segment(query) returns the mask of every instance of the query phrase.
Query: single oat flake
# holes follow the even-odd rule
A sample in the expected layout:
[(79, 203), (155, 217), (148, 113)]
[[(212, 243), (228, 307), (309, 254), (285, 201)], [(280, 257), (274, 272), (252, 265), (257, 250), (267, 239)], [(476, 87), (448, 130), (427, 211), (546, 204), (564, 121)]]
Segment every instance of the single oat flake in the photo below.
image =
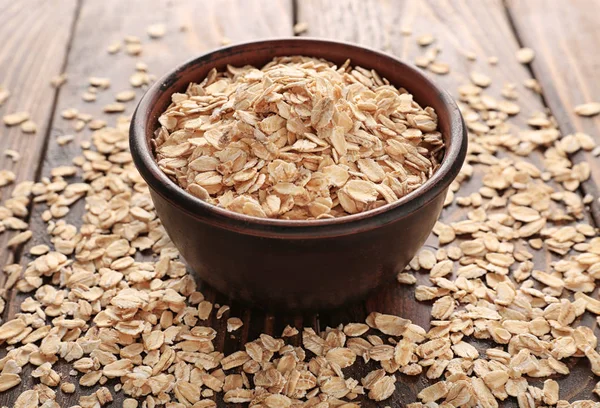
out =
[(438, 169), (444, 147), (435, 112), (431, 107), (421, 107), (405, 89), (392, 86), (374, 71), (351, 66), (349, 60), (340, 68), (329, 62), (306, 57), (278, 57), (262, 68), (229, 66), (225, 72), (212, 71), (200, 84), (190, 83), (186, 92), (172, 95), (172, 105), (158, 118), (161, 126), (156, 132), (156, 158), (161, 169), (189, 193), (212, 204), (250, 216), (289, 219), (323, 219), (358, 213), (392, 203), (422, 185)]
[(516, 57), (519, 62), (523, 64), (528, 64), (532, 62), (535, 56), (535, 53), (533, 49), (526, 47), (522, 48), (520, 48), (516, 53)]
[(158, 39), (162, 37), (166, 34), (166, 27), (164, 24), (158, 23), (157, 24), (153, 24), (149, 26), (148, 25), (147, 32), (150, 38), (154, 39)]
[(28, 112), (26, 112), (22, 111), (4, 115), (3, 117), (3, 121), (6, 126), (13, 126), (21, 124), (29, 119), (30, 116)]
[(435, 37), (431, 34), (423, 34), (416, 39), (417, 44), (423, 47), (427, 46), (435, 42)]
[(580, 116), (589, 117), (594, 116), (600, 114), (600, 102), (592, 102), (588, 103), (582, 104), (575, 106), (574, 110), (576, 114)]
[(295, 24), (293, 28), (294, 34), (298, 35), (303, 33), (307, 31), (309, 27), (308, 23), (306, 22), (299, 22)]

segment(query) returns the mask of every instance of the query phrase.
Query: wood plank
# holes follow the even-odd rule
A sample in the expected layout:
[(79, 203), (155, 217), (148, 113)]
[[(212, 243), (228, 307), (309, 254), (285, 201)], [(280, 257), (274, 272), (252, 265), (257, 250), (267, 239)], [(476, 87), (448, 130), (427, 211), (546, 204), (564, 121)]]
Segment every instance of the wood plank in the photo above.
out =
[[(507, 10), (516, 28), (517, 35), (522, 45), (534, 49), (536, 56), (531, 65), (534, 74), (540, 83), (548, 105), (559, 125), (564, 135), (580, 132), (590, 135), (600, 147), (600, 116), (590, 117), (577, 116), (574, 111), (575, 106), (583, 103), (600, 101), (600, 84), (597, 80), (600, 63), (600, 56), (594, 51), (600, 41), (597, 16), (600, 11), (600, 0), (575, 0), (568, 2), (554, 2), (550, 0), (509, 0)], [(576, 162), (588, 162), (592, 171), (591, 178), (583, 186), (584, 192), (595, 198), (591, 204), (592, 211), (596, 224), (600, 226), (600, 203), (597, 199), (600, 193), (600, 160), (590, 152), (581, 150), (575, 156)]]
[[(31, 180), (35, 175), (43, 153), (45, 141), (50, 129), (55, 97), (58, 91), (50, 85), (50, 81), (63, 70), (73, 23), (76, 14), (77, 0), (70, 0), (55, 2), (40, 0), (21, 1), (1, 0), (0, 5), (0, 36), (3, 40), (0, 50), (0, 85), (7, 89), (11, 95), (0, 107), (0, 118), (7, 114), (23, 111), (28, 112), (32, 121), (38, 126), (35, 134), (24, 134), (19, 126), (7, 127), (0, 121), (0, 168), (12, 171), (16, 176), (15, 183), (1, 189), (1, 197), (8, 198), (17, 182)], [(0, 250), (0, 265), (12, 262), (13, 252), (8, 250)], [(0, 248), (5, 248), (8, 240), (17, 233), (8, 232), (0, 235)], [(15, 162), (4, 153), (6, 149), (15, 150), (21, 154), (20, 160)]]
[[(130, 1), (110, 0), (101, 2), (83, 1), (66, 72), (70, 79), (62, 89), (57, 102), (50, 142), (43, 162), (42, 175), (49, 176), (51, 169), (61, 165), (70, 165), (73, 158), (81, 154), (80, 144), (91, 139), (91, 130), (87, 128), (78, 133), (73, 129), (75, 121), (62, 118), (60, 113), (65, 109), (74, 108), (97, 119), (105, 120), (110, 126), (114, 126), (117, 115), (103, 114), (103, 106), (114, 101), (114, 94), (131, 88), (129, 78), (134, 73), (137, 61), (146, 63), (150, 73), (159, 77), (178, 64), (222, 45), (223, 39), (238, 42), (259, 38), (292, 35), (292, 3), (287, 0), (223, 0), (204, 2), (190, 0), (171, 2), (159, 0), (140, 0)], [(213, 316), (209, 323), (219, 331), (214, 345), (228, 352), (238, 348), (248, 337), (255, 338), (263, 331), (267, 318), (262, 312), (250, 313), (235, 305), (219, 320)], [(41, 218), (45, 205), (35, 205), (32, 212), (31, 229), (38, 232), (26, 247), (22, 262), (25, 266), (32, 258), (27, 255), (27, 249), (34, 245), (44, 243), (50, 245), (49, 237), (45, 234), (46, 224)], [(128, 56), (123, 49), (115, 55), (108, 54), (107, 47), (129, 35), (140, 37), (143, 51), (139, 57)], [(38, 382), (29, 375), (32, 367), (26, 367), (23, 378), (29, 379), (10, 391), (0, 394), (0, 406), (11, 406), (18, 395)], [(88, 90), (88, 79), (92, 76), (110, 78), (110, 89), (99, 91), (95, 102), (84, 102), (81, 95)], [(60, 406), (76, 406), (81, 395), (90, 395), (96, 388), (78, 387), (74, 394), (65, 394), (57, 389), (57, 401)], [(243, 317), (246, 325), (235, 337), (226, 332), (226, 320), (229, 315)], [(161, 39), (151, 40), (147, 34), (147, 26), (160, 22), (166, 26), (166, 34)], [(80, 226), (84, 200), (75, 204), (65, 220), (69, 223)], [(7, 309), (7, 320), (18, 313), (20, 302), (30, 294), (13, 294)], [(70, 364), (58, 363), (54, 366), (64, 379), (77, 384), (77, 377), (69, 376)], [(208, 298), (220, 304), (230, 304), (229, 300), (209, 289), (203, 290)], [(60, 147), (55, 140), (59, 135), (75, 135), (74, 142)], [(119, 407), (125, 397), (122, 393), (113, 393), (115, 401), (108, 406)], [(137, 102), (126, 102), (126, 115), (132, 114)], [(136, 101), (140, 98), (144, 90), (136, 87)], [(109, 381), (107, 386), (116, 385), (116, 381)]]
[[(546, 107), (539, 95), (523, 87), (523, 82), (531, 77), (529, 70), (517, 61), (514, 54), (519, 45), (501, 1), (491, 0), (429, 1), (411, 0), (373, 1), (349, 0), (305, 0), (298, 3), (298, 21), (308, 23), (307, 36), (320, 37), (353, 42), (389, 52), (411, 63), (427, 50), (416, 44), (416, 37), (430, 33), (437, 39), (432, 46), (438, 46), (442, 51), (436, 60), (450, 64), (451, 73), (447, 75), (426, 74), (456, 97), (458, 86), (469, 83), (469, 76), (472, 71), (483, 72), (492, 79), (492, 84), (485, 92), (500, 101), (503, 84), (511, 82), (516, 85), (521, 113), (509, 121), (517, 127), (527, 129), (526, 120), (534, 113), (544, 111)], [(366, 308), (358, 305), (327, 315), (326, 320), (332, 326), (351, 321), (362, 314), (374, 311), (401, 315), (412, 320), (426, 328), (429, 326), (430, 304), (415, 302), (414, 287), (390, 285), (371, 296), (366, 302)], [(560, 378), (561, 394), (570, 400), (590, 398), (593, 381), (585, 362), (580, 361), (570, 376)], [(418, 379), (400, 376), (395, 395), (385, 403), (393, 407), (415, 401), (418, 391), (431, 383), (422, 376)], [(453, 205), (444, 209), (440, 220), (446, 223), (466, 219), (468, 210)], [(476, 164), (473, 178), (457, 192), (457, 196), (467, 196), (481, 188), (481, 170)], [(534, 251), (535, 269), (550, 270), (550, 263), (559, 259), (547, 251)], [(543, 154), (537, 150), (525, 159), (542, 169)], [(417, 284), (429, 285), (427, 273), (417, 273)], [(438, 248), (437, 238), (432, 236), (426, 243), (433, 250)], [(583, 323), (594, 328), (593, 317), (587, 316)], [(476, 347), (483, 350), (492, 344), (478, 341)], [(477, 61), (470, 61), (466, 55), (471, 52), (477, 55)], [(494, 66), (488, 62), (488, 57), (496, 57), (499, 62)], [(504, 406), (516, 406), (516, 400), (506, 400)], [(500, 157), (517, 157), (507, 152), (499, 152)], [(362, 406), (369, 407), (377, 405), (365, 400)], [(404, 29), (411, 29), (412, 35), (402, 35)], [(563, 187), (554, 185), (558, 190)]]

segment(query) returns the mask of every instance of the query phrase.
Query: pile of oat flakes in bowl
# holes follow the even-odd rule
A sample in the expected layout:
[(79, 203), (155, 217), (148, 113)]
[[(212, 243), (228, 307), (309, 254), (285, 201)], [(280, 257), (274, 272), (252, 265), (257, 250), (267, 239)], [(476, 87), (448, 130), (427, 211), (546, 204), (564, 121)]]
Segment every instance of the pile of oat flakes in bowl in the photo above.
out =
[(329, 218), (358, 213), (392, 203), (419, 187), (438, 169), (444, 150), (442, 135), (438, 130), (437, 115), (431, 107), (421, 107), (405, 89), (395, 87), (374, 71), (351, 65), (349, 60), (339, 67), (328, 61), (300, 56), (276, 58), (260, 69), (251, 66), (239, 67), (228, 66), (224, 73), (213, 69), (200, 84), (191, 83), (185, 93), (172, 94), (172, 103), (159, 119), (161, 126), (156, 133), (156, 158), (160, 168), (179, 185), (198, 198), (232, 211), (252, 216), (300, 220)]

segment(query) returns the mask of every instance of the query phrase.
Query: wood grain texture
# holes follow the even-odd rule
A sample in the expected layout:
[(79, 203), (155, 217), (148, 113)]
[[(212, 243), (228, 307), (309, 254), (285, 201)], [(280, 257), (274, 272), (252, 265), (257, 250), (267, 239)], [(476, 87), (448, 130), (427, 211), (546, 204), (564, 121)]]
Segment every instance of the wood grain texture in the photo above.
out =
[[(600, 146), (600, 115), (590, 118), (578, 116), (574, 112), (574, 106), (589, 102), (600, 102), (600, 57), (596, 51), (600, 40), (600, 31), (598, 27), (598, 15), (600, 11), (600, 0), (572, 0), (568, 2), (557, 2), (550, 0), (508, 0), (507, 10), (515, 26), (517, 34), (522, 44), (535, 50), (536, 56), (531, 65), (533, 72), (538, 79), (545, 95), (548, 106), (556, 119), (564, 135), (576, 132), (588, 133)], [(591, 179), (583, 185), (584, 193), (592, 195), (595, 199), (591, 205), (596, 224), (600, 226), (600, 203), (597, 199), (600, 193), (600, 160), (588, 152), (580, 151), (574, 156), (577, 162), (584, 161), (590, 164), (592, 171)]]
[[(37, 126), (37, 132), (33, 134), (24, 134), (19, 126), (7, 127), (0, 120), (0, 169), (7, 169), (14, 172), (17, 177), (15, 183), (25, 180), (31, 180), (35, 175), (44, 150), (44, 144), (50, 126), (55, 97), (58, 91), (50, 85), (51, 78), (61, 73), (64, 64), (71, 33), (72, 24), (76, 14), (77, 0), (54, 1), (38, 0), (15, 1), (4, 0), (0, 2), (0, 36), (2, 43), (0, 50), (0, 84), (10, 91), (11, 95), (0, 108), (0, 117), (14, 112), (27, 111)], [(12, 262), (13, 252), (3, 249), (0, 253), (0, 265)], [(21, 153), (20, 161), (15, 162), (4, 154), (5, 149), (11, 149)], [(8, 232), (0, 236), (0, 248), (4, 248), (15, 232)], [(0, 193), (3, 198), (9, 197), (14, 184), (1, 189)]]
[[(104, 106), (115, 101), (114, 96), (117, 92), (130, 89), (129, 78), (135, 71), (136, 63), (142, 61), (148, 65), (148, 71), (158, 77), (186, 60), (221, 46), (224, 37), (236, 43), (253, 39), (292, 35), (292, 2), (287, 0), (229, 0), (207, 1), (181, 0), (89, 1), (83, 0), (66, 69), (70, 79), (62, 88), (56, 104), (47, 152), (42, 163), (41, 176), (48, 176), (52, 168), (61, 165), (69, 165), (74, 157), (81, 154), (80, 142), (91, 140), (91, 131), (87, 128), (80, 132), (73, 130), (74, 121), (61, 118), (61, 111), (72, 107), (114, 126), (117, 116), (103, 113)], [(261, 312), (248, 313), (236, 305), (219, 320), (212, 315), (210, 323), (220, 333), (213, 343), (221, 350), (231, 352), (239, 348), (249, 336), (255, 338), (266, 329), (273, 331), (284, 329), (273, 324), (273, 318)], [(139, 57), (128, 56), (123, 49), (117, 55), (110, 55), (106, 49), (112, 43), (123, 40), (129, 34), (140, 38), (143, 50)], [(12, 406), (18, 394), (39, 382), (30, 377), (31, 367), (25, 367), (22, 379), (29, 379), (10, 391), (0, 394), (0, 406)], [(87, 90), (90, 76), (110, 78), (110, 89), (98, 91), (96, 102), (83, 102), (81, 95)], [(74, 394), (66, 394), (57, 389), (57, 401), (62, 408), (77, 405), (80, 395), (90, 395), (96, 388), (78, 387)], [(245, 324), (241, 334), (234, 337), (226, 332), (226, 320), (230, 316), (242, 317)], [(47, 226), (40, 217), (46, 206), (38, 205), (33, 208), (31, 219), (31, 230), (44, 232)], [(5, 317), (9, 319), (19, 312), (19, 304), (27, 295), (12, 293)], [(167, 31), (162, 39), (152, 40), (147, 34), (147, 26), (157, 23), (165, 24)], [(25, 265), (31, 258), (27, 256), (27, 249), (36, 244), (50, 244), (48, 235), (39, 232), (27, 245), (21, 263)], [(65, 220), (69, 223), (79, 226), (84, 204), (83, 200), (75, 205)], [(70, 365), (59, 362), (55, 367), (64, 380), (77, 384), (77, 377), (69, 376)], [(202, 290), (209, 300), (221, 304), (229, 304), (228, 299), (206, 288)], [(76, 140), (62, 147), (56, 143), (57, 136), (73, 134)], [(125, 396), (121, 393), (114, 393), (115, 400), (110, 407), (120, 407)], [(136, 101), (126, 102), (125, 115), (132, 115)], [(46, 107), (48, 116), (52, 104), (48, 101), (38, 101)], [(136, 88), (137, 101), (144, 92), (143, 88)], [(24, 174), (21, 179), (31, 179), (32, 174)], [(14, 87), (15, 91), (25, 89), (21, 84)], [(40, 87), (49, 87), (47, 78)], [(111, 380), (107, 386), (115, 385), (118, 381)], [(26, 150), (22, 145), (20, 151)]]
[[(137, 61), (147, 62), (151, 73), (159, 75), (186, 59), (219, 46), (224, 36), (235, 42), (259, 38), (292, 35), (292, 2), (285, 0), (229, 0), (207, 1), (181, 0), (173, 1), (151, 0), (121, 1), (83, 1), (67, 69), (71, 79), (60, 93), (50, 135), (51, 139), (43, 164), (42, 175), (48, 175), (51, 168), (69, 163), (80, 150), (77, 144), (90, 138), (89, 130), (75, 133), (70, 122), (59, 117), (61, 110), (73, 107), (111, 123), (115, 121), (102, 113), (102, 107), (112, 101), (115, 93), (129, 88), (129, 78)], [(530, 76), (528, 69), (515, 61), (514, 54), (518, 44), (500, 0), (427, 0), (297, 0), (297, 20), (309, 22), (307, 35), (351, 41), (387, 51), (409, 61), (424, 52), (414, 41), (419, 34), (432, 33), (443, 50), (438, 60), (451, 64), (452, 72), (446, 76), (433, 76), (434, 80), (454, 93), (457, 86), (467, 82), (469, 72), (476, 69), (489, 75), (494, 81), (489, 93), (498, 98), (504, 81), (518, 84), (522, 112), (513, 122), (522, 126), (529, 114), (544, 109), (543, 100), (519, 85)], [(361, 322), (370, 311), (400, 314), (427, 328), (429, 324), (430, 305), (414, 301), (414, 288), (392, 284), (374, 293), (366, 301), (324, 313), (287, 316), (275, 316), (237, 304), (207, 288), (202, 288), (209, 300), (221, 304), (229, 304), (232, 309), (219, 320), (213, 316), (210, 323), (219, 333), (214, 346), (227, 353), (238, 349), (246, 340), (255, 338), (262, 332), (278, 335), (287, 324), (300, 328), (305, 326), (323, 329), (350, 322)], [(561, 379), (561, 397), (570, 400), (590, 397), (594, 381), (585, 362), (573, 368), (573, 374)], [(424, 377), (400, 376), (394, 396), (380, 404), (364, 401), (362, 407), (390, 406), (396, 408), (416, 400), (417, 392), (429, 384)], [(138, 59), (124, 54), (110, 55), (105, 51), (108, 44), (134, 34), (142, 39), (143, 53)], [(112, 82), (110, 89), (100, 92), (95, 103), (84, 103), (80, 95), (87, 89), (88, 76), (109, 77)], [(45, 207), (35, 205), (32, 217), (32, 228), (39, 232), (28, 246), (48, 242), (40, 216)], [(57, 390), (57, 401), (64, 407), (75, 405), (80, 395), (88, 395), (96, 389), (82, 387), (70, 396)], [(31, 379), (10, 392), (0, 394), (0, 405), (12, 406), (17, 394), (36, 383)], [(166, 23), (167, 33), (161, 40), (149, 40), (145, 29), (151, 23)], [(234, 338), (225, 332), (225, 323), (228, 316), (241, 317), (245, 325)], [(456, 206), (444, 209), (442, 221), (449, 222), (465, 219), (466, 211)], [(346, 373), (359, 380), (375, 365), (358, 365)], [(542, 269), (554, 259), (548, 252), (538, 252), (535, 259), (536, 267)], [(64, 147), (57, 146), (53, 139), (62, 134), (76, 134), (76, 141)], [(81, 201), (67, 217), (67, 222), (79, 225), (83, 208)], [(473, 181), (465, 184), (458, 195), (465, 196), (476, 190), (479, 171)], [(25, 296), (13, 297), (7, 313), (13, 317)], [(58, 364), (56, 368), (66, 381), (77, 382), (77, 377), (69, 377), (67, 364)], [(480, 55), (477, 62), (469, 62), (465, 55), (470, 50)], [(418, 284), (429, 284), (427, 273), (417, 273)], [(487, 56), (497, 56), (501, 62), (494, 67), (488, 65)], [(117, 393), (111, 407), (120, 407), (124, 396)], [(438, 240), (432, 236), (426, 245), (435, 251)], [(402, 27), (412, 27), (413, 36), (404, 36), (401, 32)], [(127, 103), (126, 114), (131, 114), (135, 105), (133, 101)], [(484, 350), (490, 343), (476, 342), (477, 349)], [(539, 166), (541, 155), (530, 158)], [(29, 378), (31, 368), (27, 368), (22, 378)], [(515, 400), (503, 406), (516, 406)]]
[[(520, 47), (501, 0), (430, 0), (426, 1), (416, 0), (363, 1), (359, 0), (300, 0), (298, 4), (298, 21), (308, 22), (308, 31), (303, 35), (350, 41), (391, 53), (403, 60), (412, 63), (417, 56), (424, 54), (426, 49), (417, 45), (416, 38), (424, 34), (431, 34), (437, 39), (433, 45), (442, 49), (436, 60), (450, 64), (451, 72), (447, 75), (437, 75), (426, 72), (432, 80), (456, 96), (458, 86), (469, 83), (469, 75), (473, 70), (484, 73), (492, 79), (492, 84), (485, 93), (501, 100), (501, 88), (506, 83), (514, 83), (517, 87), (521, 112), (510, 122), (521, 128), (527, 128), (526, 119), (532, 114), (546, 109), (542, 98), (522, 85), (525, 79), (531, 78), (531, 71), (517, 61), (514, 53)], [(430, 304), (414, 301), (414, 287), (390, 285), (369, 297), (364, 306), (359, 305), (322, 316), (321, 320), (332, 326), (361, 318), (371, 311), (396, 314), (410, 319), (426, 328), (429, 328)], [(586, 362), (572, 362), (572, 375), (558, 379), (561, 386), (561, 397), (571, 400), (589, 398), (595, 383)], [(416, 378), (400, 376), (396, 392), (386, 404), (395, 407), (414, 401), (419, 390), (430, 384), (423, 376)], [(446, 223), (466, 219), (466, 209), (453, 205), (444, 209), (440, 219)], [(457, 196), (468, 196), (481, 186), (481, 170), (476, 164), (473, 179), (462, 186)], [(547, 251), (536, 251), (534, 261), (537, 269), (547, 270), (550, 263), (559, 259)], [(541, 152), (535, 152), (526, 159), (543, 169)], [(426, 273), (417, 273), (418, 284), (430, 285)], [(433, 250), (437, 249), (437, 239), (432, 235), (425, 245)], [(590, 315), (580, 323), (594, 328), (595, 324)], [(478, 341), (476, 347), (483, 350), (492, 344)], [(498, 57), (498, 65), (489, 65), (488, 57)], [(469, 52), (477, 54), (477, 60), (473, 62), (466, 57)], [(503, 406), (516, 406), (516, 400), (508, 400)], [(403, 28), (412, 30), (412, 36), (402, 35)], [(363, 17), (367, 14), (377, 19), (376, 23)], [(377, 406), (368, 400), (362, 404), (367, 407)], [(504, 151), (498, 155), (511, 156)], [(539, 381), (530, 382), (539, 386)]]

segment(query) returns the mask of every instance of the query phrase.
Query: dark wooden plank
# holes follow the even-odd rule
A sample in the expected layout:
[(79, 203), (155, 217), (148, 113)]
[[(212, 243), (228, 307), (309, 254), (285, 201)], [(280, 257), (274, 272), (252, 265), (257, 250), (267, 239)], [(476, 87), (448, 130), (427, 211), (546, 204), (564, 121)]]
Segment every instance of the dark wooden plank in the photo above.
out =
[[(410, 63), (428, 50), (416, 44), (416, 37), (430, 33), (437, 39), (431, 47), (437, 46), (442, 51), (436, 60), (450, 64), (451, 72), (447, 75), (426, 74), (456, 97), (458, 86), (469, 83), (469, 76), (472, 71), (483, 72), (492, 79), (492, 84), (485, 92), (500, 101), (502, 86), (506, 83), (514, 83), (517, 87), (520, 114), (511, 119), (511, 123), (522, 129), (527, 129), (527, 120), (533, 113), (545, 111), (546, 107), (540, 96), (522, 86), (524, 80), (532, 78), (530, 70), (514, 58), (519, 43), (500, 0), (423, 1), (417, 0), (370, 1), (354, 0), (306, 0), (298, 2), (298, 20), (308, 24), (308, 29), (303, 35), (349, 41), (389, 52)], [(415, 302), (414, 287), (390, 285), (371, 295), (364, 305), (351, 306), (320, 317), (331, 326), (359, 319), (372, 311), (395, 314), (408, 318), (425, 328), (429, 328), (430, 304)], [(570, 400), (589, 399), (594, 382), (586, 362), (580, 361), (569, 376), (558, 379), (561, 385), (561, 395)], [(416, 378), (401, 376), (394, 397), (384, 402), (392, 407), (415, 401), (417, 392), (430, 383), (424, 377)], [(475, 164), (475, 173), (469, 182), (462, 185), (456, 196), (461, 197), (467, 196), (481, 188), (481, 169)], [(444, 209), (440, 220), (447, 223), (465, 219), (469, 210), (453, 205)], [(549, 270), (550, 263), (560, 259), (547, 251), (533, 251), (536, 269)], [(542, 170), (543, 154), (537, 150), (526, 158)], [(429, 285), (427, 273), (416, 273), (417, 284)], [(433, 250), (438, 248), (438, 239), (433, 236), (425, 243)], [(587, 314), (582, 323), (594, 328), (593, 317)], [(478, 341), (476, 346), (482, 350), (492, 344)], [(502, 157), (518, 157), (502, 150), (498, 155)], [(504, 406), (516, 406), (516, 400), (507, 400)], [(470, 53), (475, 53), (478, 60), (472, 61), (466, 57)], [(489, 63), (490, 56), (499, 60), (495, 66)], [(369, 401), (364, 401), (364, 406), (377, 406)], [(362, 371), (358, 370), (353, 376), (358, 379)], [(405, 35), (408, 29), (413, 35)], [(559, 191), (563, 187), (554, 185)]]
[[(191, 0), (168, 2), (161, 0), (143, 0), (129, 1), (83, 1), (66, 72), (70, 79), (64, 86), (57, 101), (50, 141), (41, 171), (42, 176), (48, 176), (52, 168), (62, 165), (70, 165), (73, 158), (81, 154), (80, 144), (91, 139), (92, 131), (87, 127), (79, 133), (73, 129), (75, 121), (62, 118), (61, 113), (64, 109), (74, 108), (114, 126), (117, 116), (103, 113), (104, 106), (115, 101), (116, 92), (131, 89), (130, 77), (135, 71), (136, 62), (144, 62), (148, 67), (148, 72), (158, 77), (184, 61), (220, 46), (225, 42), (240, 42), (258, 38), (292, 35), (292, 3), (287, 0), (223, 0), (204, 2)], [(238, 305), (232, 305), (232, 310), (219, 319), (212, 314), (210, 323), (219, 333), (214, 346), (227, 352), (237, 349), (249, 338), (255, 338), (264, 331), (266, 319), (264, 313), (247, 311)], [(40, 216), (47, 208), (43, 205), (35, 205), (32, 211), (31, 229), (37, 232), (27, 245), (21, 264), (26, 265), (31, 259), (27, 254), (27, 249), (36, 244), (52, 244), (45, 232), (46, 224)], [(116, 42), (122, 42), (126, 36), (137, 36), (142, 42), (142, 53), (137, 57), (129, 56), (123, 49), (113, 56), (107, 52), (107, 47)], [(24, 382), (8, 392), (0, 394), (0, 406), (11, 406), (18, 395), (38, 382), (28, 375), (28, 367), (24, 372)], [(83, 102), (82, 95), (89, 87), (88, 77), (110, 78), (110, 89), (98, 91), (96, 102)], [(88, 395), (98, 388), (78, 387), (74, 394), (65, 394), (57, 389), (57, 401), (60, 406), (76, 406), (81, 395)], [(81, 199), (64, 219), (68, 223), (80, 226), (84, 203)], [(229, 316), (244, 318), (245, 326), (233, 336), (226, 332), (226, 321)], [(13, 294), (7, 309), (7, 320), (19, 312), (19, 303), (30, 294)], [(165, 24), (166, 32), (162, 38), (153, 40), (147, 36), (147, 26), (158, 23)], [(77, 384), (77, 378), (67, 375), (72, 368), (69, 364), (59, 363), (54, 367), (64, 379)], [(202, 288), (208, 299), (217, 303), (231, 305), (229, 300), (211, 290)], [(56, 137), (74, 134), (74, 141), (64, 146), (56, 144)], [(120, 407), (125, 396), (121, 393), (113, 393), (115, 401), (108, 406)], [(132, 114), (136, 104), (135, 100), (126, 103), (126, 115)], [(137, 101), (143, 93), (143, 88), (135, 88)], [(115, 385), (115, 381), (108, 381), (108, 386)]]
[[(600, 57), (595, 50), (600, 42), (600, 34), (597, 17), (600, 12), (600, 0), (574, 0), (567, 2), (556, 2), (549, 0), (509, 0), (507, 10), (515, 26), (517, 34), (522, 44), (535, 50), (536, 54), (531, 67), (543, 90), (548, 106), (556, 119), (564, 135), (579, 132), (588, 133), (600, 146), (600, 115), (593, 117), (583, 117), (575, 114), (574, 107), (580, 104), (600, 101), (600, 84), (597, 79), (600, 65)], [(600, 160), (589, 152), (583, 150), (574, 155), (577, 162), (588, 162), (592, 171), (591, 178), (583, 186), (585, 193), (597, 198), (600, 192)], [(597, 225), (600, 225), (600, 202), (596, 199), (591, 203), (592, 213)]]
[[(55, 98), (58, 91), (50, 85), (51, 79), (61, 73), (67, 53), (73, 21), (76, 14), (77, 0), (68, 0), (57, 2), (38, 0), (17, 1), (3, 0), (0, 4), (0, 36), (2, 43), (0, 50), (0, 85), (7, 89), (11, 94), (4, 104), (0, 104), (0, 118), (7, 114), (24, 111), (29, 113), (31, 119), (37, 126), (36, 134), (26, 134), (21, 131), (20, 126), (7, 127), (0, 121), (0, 169), (8, 169), (16, 174), (15, 184), (9, 185), (0, 190), (1, 197), (8, 198), (16, 183), (34, 178), (43, 153), (44, 144), (49, 131)], [(12, 262), (13, 252), (8, 250), (0, 250), (0, 265)], [(21, 154), (20, 160), (15, 162), (4, 154), (5, 149), (15, 150)], [(0, 235), (0, 248), (5, 248), (7, 242), (16, 232), (8, 232)]]

